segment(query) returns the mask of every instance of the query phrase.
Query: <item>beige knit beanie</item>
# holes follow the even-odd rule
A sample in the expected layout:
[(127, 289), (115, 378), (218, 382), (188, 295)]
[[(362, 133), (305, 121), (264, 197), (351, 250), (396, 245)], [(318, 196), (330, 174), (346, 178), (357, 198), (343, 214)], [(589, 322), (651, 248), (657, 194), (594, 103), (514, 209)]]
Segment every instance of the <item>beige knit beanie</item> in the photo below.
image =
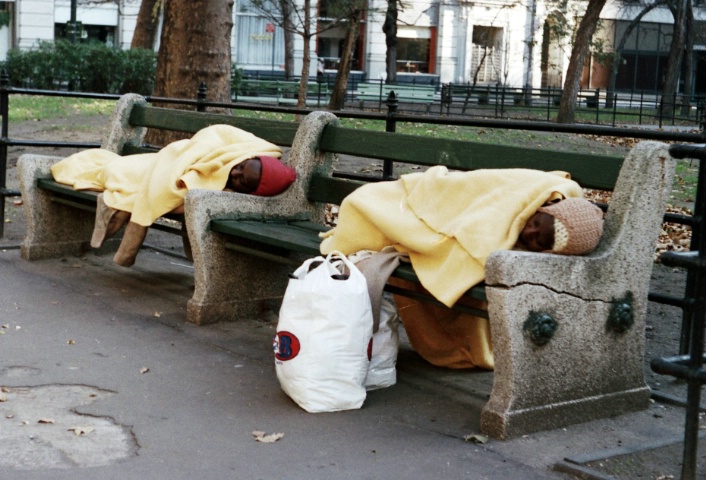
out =
[(596, 247), (602, 234), (603, 226), (603, 213), (601, 209), (591, 202), (582, 198), (567, 198), (551, 205), (540, 207), (538, 211), (546, 213), (554, 217), (554, 245), (550, 252), (567, 255), (581, 255), (589, 253)]

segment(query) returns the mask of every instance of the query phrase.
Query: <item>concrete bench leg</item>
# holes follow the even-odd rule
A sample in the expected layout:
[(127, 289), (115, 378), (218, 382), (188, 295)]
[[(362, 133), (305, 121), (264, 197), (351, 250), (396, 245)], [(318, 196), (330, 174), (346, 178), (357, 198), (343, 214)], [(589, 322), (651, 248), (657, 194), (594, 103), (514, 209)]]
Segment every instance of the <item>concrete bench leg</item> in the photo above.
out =
[[(646, 299), (631, 299), (627, 293), (625, 298), (615, 302), (589, 301), (556, 292), (541, 286), (524, 285), (511, 289), (487, 288), (495, 357), (495, 377), (491, 397), (481, 414), (481, 431), (495, 438), (507, 438), (644, 409), (649, 405), (650, 391), (644, 380), (644, 318)], [(618, 333), (608, 329), (609, 319), (621, 301), (629, 304), (637, 321), (626, 332)], [(552, 319), (556, 324), (552, 339), (540, 338), (533, 341), (532, 337), (552, 330)]]
[(284, 264), (272, 262), (254, 256), (250, 253), (243, 253), (226, 249), (226, 237), (209, 230), (208, 224), (212, 210), (197, 210), (193, 221), (199, 224), (201, 228), (197, 230), (190, 230), (189, 237), (193, 246), (195, 291), (187, 306), (187, 321), (197, 324), (203, 324), (257, 317), (267, 310), (278, 310), (288, 279), (288, 274), (294, 267)]
[(266, 309), (278, 310), (288, 282), (288, 276), (306, 257), (290, 254), (291, 264), (272, 261), (249, 252), (242, 252), (226, 249), (226, 237), (210, 230), (210, 220), (217, 218), (288, 218), (305, 216), (321, 223), (324, 217), (324, 206), (311, 203), (307, 198), (308, 183), (314, 171), (330, 172), (333, 159), (331, 154), (317, 152), (317, 144), (325, 125), (338, 124), (337, 117), (327, 112), (313, 112), (304, 119), (299, 128), (289, 154), (288, 162), (297, 172), (297, 181), (283, 194), (272, 197), (259, 197), (229, 192), (193, 190), (188, 193), (185, 200), (185, 218), (194, 261), (195, 291), (187, 306), (187, 320), (197, 324), (237, 320), (254, 316)]
[(52, 178), (50, 170), (51, 165), (62, 158), (28, 154), (21, 157), (18, 161), (18, 168), (22, 196), (27, 219), (27, 234), (21, 246), (21, 257), (27, 260), (35, 260), (82, 254), (88, 250), (95, 217), (95, 211), (83, 210), (51, 201), (49, 192), (37, 188), (36, 183), (38, 178)]
[(486, 286), (495, 360), (495, 377), (490, 399), (481, 415), (481, 431), (497, 438), (505, 438), (621, 414), (645, 408), (649, 405), (649, 390), (644, 379), (644, 334), (647, 299), (655, 245), (672, 185), (675, 165), (667, 150), (667, 145), (656, 142), (640, 142), (626, 157), (606, 216), (603, 236), (596, 250), (589, 255), (576, 257), (516, 251), (499, 251), (492, 254), (486, 264)]

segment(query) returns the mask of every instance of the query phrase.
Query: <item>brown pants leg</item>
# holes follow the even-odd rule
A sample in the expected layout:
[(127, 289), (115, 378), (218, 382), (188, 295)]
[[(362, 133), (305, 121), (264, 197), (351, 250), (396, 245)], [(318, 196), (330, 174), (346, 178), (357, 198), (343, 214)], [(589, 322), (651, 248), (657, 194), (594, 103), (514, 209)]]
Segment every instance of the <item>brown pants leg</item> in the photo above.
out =
[[(403, 296), (395, 295), (395, 300), (404, 328), (413, 347), (424, 359), (435, 365), (450, 368), (470, 368), (477, 367), (487, 369), (494, 369), (492, 342), (488, 320), (468, 314), (454, 311), (446, 307), (441, 307)], [(420, 292), (427, 292), (421, 285), (390, 277), (389, 284)], [(485, 310), (487, 302), (462, 299), (464, 304)]]

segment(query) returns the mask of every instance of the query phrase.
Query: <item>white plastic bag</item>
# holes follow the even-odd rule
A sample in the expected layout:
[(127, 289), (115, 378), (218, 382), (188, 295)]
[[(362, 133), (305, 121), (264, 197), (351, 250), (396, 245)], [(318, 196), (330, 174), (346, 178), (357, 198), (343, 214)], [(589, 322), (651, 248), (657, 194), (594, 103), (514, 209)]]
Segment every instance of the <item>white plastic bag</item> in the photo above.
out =
[[(318, 257), (305, 261), (294, 273), (288, 284), (282, 304), (274, 344), (276, 374), (282, 388), (300, 407), (310, 412), (325, 412), (361, 408), (366, 396), (365, 382), (372, 346), (372, 316), (369, 296), (364, 275), (340, 252), (332, 252), (326, 258)], [(347, 275), (343, 275), (342, 267), (347, 267)], [(322, 263), (309, 270), (316, 261)]]
[(365, 383), (366, 390), (370, 391), (391, 386), (396, 383), (396, 364), (399, 346), (399, 335), (398, 331), (399, 317), (395, 302), (384, 293), (381, 298), (379, 328), (373, 335), (372, 352)]

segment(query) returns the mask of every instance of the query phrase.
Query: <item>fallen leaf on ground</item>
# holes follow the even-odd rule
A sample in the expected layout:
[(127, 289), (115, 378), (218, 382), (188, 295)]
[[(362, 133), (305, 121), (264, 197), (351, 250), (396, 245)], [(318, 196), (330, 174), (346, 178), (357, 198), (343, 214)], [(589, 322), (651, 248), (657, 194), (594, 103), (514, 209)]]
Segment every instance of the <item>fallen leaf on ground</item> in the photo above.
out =
[(7, 398), (5, 393), (1, 391), (0, 392), (0, 402), (6, 402)]
[(55, 420), (50, 418), (40, 418), (37, 423), (42, 424), (54, 424), (55, 422)]
[(20, 206), (23, 205), (23, 201), (21, 200), (14, 200), (13, 204), (16, 206)]
[(155, 311), (153, 315), (153, 317), (158, 318), (162, 317), (161, 316), (161, 312), (157, 311)]
[(468, 442), (480, 444), (484, 444), (488, 442), (488, 436), (480, 434), (469, 434), (471, 435), (466, 435), (463, 437), (466, 442)]
[(266, 432), (260, 431), (253, 431), (252, 434), (257, 442), (266, 443), (273, 443), (284, 437), (284, 433), (274, 433), (267, 435)]
[(149, 372), (149, 368), (145, 367), (144, 367), (140, 369), (140, 373), (143, 374)]
[(68, 431), (72, 431), (74, 432), (76, 436), (86, 435), (94, 431), (96, 429), (93, 427), (87, 426), (85, 427), (73, 427), (68, 429)]
[(76, 342), (72, 339), (71, 339), (67, 341), (67, 344), (72, 345), (76, 344), (74, 343)]

